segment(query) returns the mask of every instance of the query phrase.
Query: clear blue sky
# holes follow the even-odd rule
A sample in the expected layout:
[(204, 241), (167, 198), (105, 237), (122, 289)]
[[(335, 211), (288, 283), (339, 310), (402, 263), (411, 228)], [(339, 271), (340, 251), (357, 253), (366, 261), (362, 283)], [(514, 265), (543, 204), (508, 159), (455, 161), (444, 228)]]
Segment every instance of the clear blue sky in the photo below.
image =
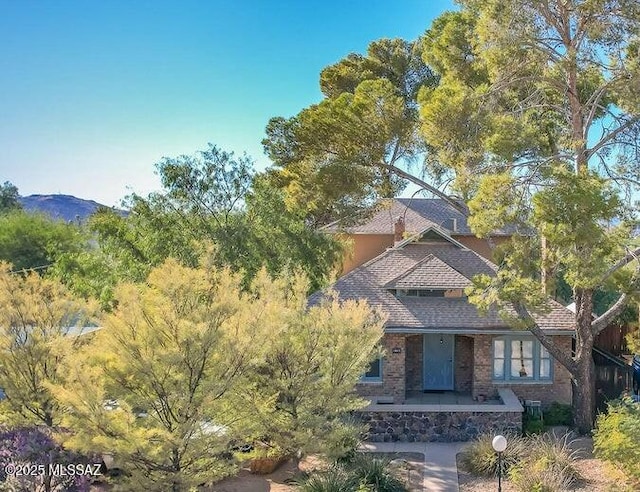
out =
[(268, 118), (279, 115), (290, 116), (321, 99), (318, 83), (319, 70), (352, 52), (365, 52), (368, 42), (384, 37), (418, 38), (437, 15), (454, 6), (450, 0), (351, 1), (285, 0), (262, 1), (60, 0), (0, 0), (0, 181), (11, 180), (23, 195), (38, 193), (65, 193), (115, 206), (130, 191), (145, 194), (160, 187), (153, 165), (163, 157), (195, 153), (209, 142), (236, 153), (247, 151), (262, 169), (269, 164), (260, 144)]

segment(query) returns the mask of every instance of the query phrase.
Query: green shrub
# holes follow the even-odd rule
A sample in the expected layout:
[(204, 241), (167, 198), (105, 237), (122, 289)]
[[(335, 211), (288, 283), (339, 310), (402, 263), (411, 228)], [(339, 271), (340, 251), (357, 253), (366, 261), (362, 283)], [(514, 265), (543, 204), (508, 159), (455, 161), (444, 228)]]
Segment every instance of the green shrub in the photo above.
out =
[(359, 454), (352, 463), (350, 469), (351, 473), (358, 483), (370, 488), (376, 492), (407, 492), (405, 484), (392, 473), (389, 466), (390, 460), (378, 458), (365, 454)]
[(540, 434), (544, 431), (544, 422), (539, 419), (523, 419), (523, 434), (526, 436), (530, 436)]
[(580, 476), (576, 466), (577, 452), (571, 449), (568, 435), (558, 438), (548, 435), (538, 435), (527, 438), (527, 452), (523, 460), (509, 471), (509, 477), (519, 491), (524, 492), (553, 492), (568, 489)]
[(340, 466), (334, 466), (325, 471), (313, 473), (307, 477), (299, 484), (301, 492), (354, 492), (358, 490), (358, 484), (354, 479), (353, 475)]
[(401, 480), (394, 476), (389, 467), (389, 460), (378, 458), (364, 454), (358, 454), (349, 464), (335, 464), (326, 471), (314, 472), (298, 482), (301, 492), (407, 492), (407, 488)]
[(328, 460), (332, 462), (343, 463), (349, 463), (353, 461), (357, 454), (357, 450), (362, 441), (362, 435), (366, 428), (362, 423), (354, 419), (347, 419), (333, 426), (332, 430), (326, 439), (324, 453)]
[(526, 464), (521, 464), (511, 468), (509, 473), (509, 477), (519, 492), (556, 492), (568, 490), (571, 485), (571, 481), (563, 474), (554, 469), (530, 470)]
[[(498, 471), (498, 457), (492, 446), (493, 434), (483, 434), (470, 444), (462, 455), (462, 465), (464, 469), (474, 475), (493, 477), (497, 475)], [(516, 436), (507, 436), (507, 448), (502, 454), (502, 463), (503, 473), (506, 473), (510, 467), (522, 460), (525, 454), (525, 446), (523, 438)]]
[(634, 403), (629, 399), (613, 401), (609, 403), (607, 413), (599, 415), (594, 433), (594, 451), (598, 457), (608, 461), (622, 469), (636, 484), (640, 485), (640, 446), (638, 438), (640, 434), (640, 404)]
[(553, 402), (547, 410), (543, 412), (543, 416), (544, 424), (548, 426), (553, 426), (560, 425), (571, 426), (573, 421), (573, 413), (571, 405), (559, 403), (560, 402)]

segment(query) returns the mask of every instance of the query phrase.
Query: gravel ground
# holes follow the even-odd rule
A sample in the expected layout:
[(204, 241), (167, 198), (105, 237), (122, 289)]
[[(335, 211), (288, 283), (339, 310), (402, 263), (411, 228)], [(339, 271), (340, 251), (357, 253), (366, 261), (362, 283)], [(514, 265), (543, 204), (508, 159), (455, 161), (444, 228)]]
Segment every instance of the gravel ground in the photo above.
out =
[[(591, 438), (581, 438), (574, 441), (572, 446), (581, 451), (576, 465), (582, 478), (570, 491), (574, 492), (633, 492), (634, 488), (628, 485), (621, 474), (599, 459), (593, 457), (593, 444)], [(483, 492), (497, 490), (497, 479), (491, 479), (475, 477), (463, 470), (461, 464), (461, 454), (457, 455), (459, 492)], [(508, 480), (503, 480), (502, 488), (503, 492), (519, 492)]]
[[(204, 492), (298, 492), (298, 488), (288, 483), (298, 472), (291, 462), (287, 462), (270, 475), (252, 475), (247, 468), (241, 470), (237, 476), (225, 480), (201, 491)], [(396, 476), (408, 484), (410, 492), (422, 492), (422, 472), (420, 466), (424, 460), (423, 454), (419, 453), (370, 453), (376, 456), (384, 457), (389, 460), (395, 460)], [(300, 466), (300, 470), (309, 472), (315, 469), (322, 469), (326, 464), (312, 456), (304, 459)]]

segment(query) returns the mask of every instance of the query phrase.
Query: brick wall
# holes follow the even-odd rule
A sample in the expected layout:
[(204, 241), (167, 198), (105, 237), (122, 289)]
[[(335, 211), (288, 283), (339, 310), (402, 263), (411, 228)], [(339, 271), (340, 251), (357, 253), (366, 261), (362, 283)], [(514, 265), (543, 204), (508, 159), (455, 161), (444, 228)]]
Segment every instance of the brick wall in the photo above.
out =
[(454, 387), (456, 391), (469, 393), (472, 391), (473, 381), (474, 357), (474, 342), (473, 338), (468, 336), (456, 335), (455, 339), (454, 360), (455, 364), (454, 373)]
[[(536, 383), (517, 383), (492, 381), (492, 341), (494, 337), (490, 335), (475, 335), (473, 347), (474, 359), (473, 384), (472, 393), (474, 397), (481, 395), (491, 398), (497, 396), (497, 387), (510, 388), (522, 400), (540, 400), (544, 407), (555, 401), (567, 404), (572, 404), (572, 392), (570, 375), (560, 363), (554, 360), (553, 365), (553, 378), (552, 382)], [(554, 337), (561, 345), (564, 350), (570, 353), (571, 347), (571, 337), (566, 335), (561, 337)]]
[(406, 337), (406, 390), (421, 392), (423, 389), (423, 335), (410, 335)]
[(406, 375), (405, 371), (406, 349), (406, 335), (398, 334), (385, 334), (383, 338), (382, 343), (385, 353), (383, 360), (382, 369), (383, 377), (381, 383), (377, 382), (372, 383), (370, 382), (358, 384), (356, 388), (358, 394), (364, 397), (373, 396), (393, 396), (393, 403), (398, 404), (404, 403), (405, 399), (405, 391)]

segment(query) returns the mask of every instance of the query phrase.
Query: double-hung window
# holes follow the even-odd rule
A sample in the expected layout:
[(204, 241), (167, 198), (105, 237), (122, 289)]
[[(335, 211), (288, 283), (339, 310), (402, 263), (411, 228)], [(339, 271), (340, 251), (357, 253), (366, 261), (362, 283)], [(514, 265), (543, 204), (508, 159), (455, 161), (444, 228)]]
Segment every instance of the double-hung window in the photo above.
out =
[(552, 360), (548, 352), (537, 339), (529, 337), (505, 336), (493, 339), (493, 380), (518, 381), (550, 381), (552, 377)]

